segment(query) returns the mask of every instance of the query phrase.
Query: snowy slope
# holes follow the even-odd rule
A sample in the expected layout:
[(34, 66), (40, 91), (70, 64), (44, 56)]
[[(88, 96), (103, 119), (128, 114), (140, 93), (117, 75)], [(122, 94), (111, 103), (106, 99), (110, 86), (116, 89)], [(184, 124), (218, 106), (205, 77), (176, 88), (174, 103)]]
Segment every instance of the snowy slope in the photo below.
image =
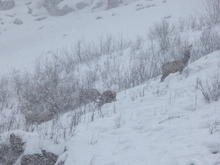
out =
[[(26, 68), (30, 69), (34, 60), (38, 57), (43, 55), (44, 56), (50, 51), (55, 51), (62, 48), (71, 47), (74, 42), (78, 40), (94, 41), (98, 40), (101, 36), (110, 35), (117, 37), (122, 35), (126, 38), (134, 39), (138, 35), (145, 36), (148, 29), (151, 25), (165, 17), (171, 20), (176, 20), (180, 17), (185, 17), (200, 12), (202, 9), (202, 0), (193, 0), (195, 1), (187, 0), (182, 1), (180, 0), (170, 0), (164, 1), (160, 0), (146, 1), (142, 0), (136, 1), (130, 1), (114, 9), (106, 10), (91, 11), (89, 8), (81, 11), (77, 11), (61, 17), (55, 17), (49, 16), (45, 10), (41, 8), (38, 8), (37, 3), (33, 3), (31, 7), (33, 8), (33, 14), (28, 14), (28, 10), (27, 5), (29, 1), (19, 0), (21, 1), (16, 1), (16, 6), (14, 9), (6, 11), (0, 11), (1, 24), (0, 27), (0, 53), (1, 51), (0, 59), (1, 73), (6, 73), (13, 68)], [(24, 23), (21, 25), (16, 25), (12, 22), (17, 18), (21, 19)], [(71, 1), (67, 1), (71, 5)], [(97, 17), (101, 17), (101, 19), (97, 19)]]
[[(65, 161), (65, 165), (218, 165), (220, 161), (220, 124), (219, 113), (220, 101), (207, 103), (197, 85), (198, 80), (211, 82), (220, 77), (220, 51), (210, 54), (190, 64), (181, 74), (177, 73), (168, 76), (164, 82), (160, 83), (160, 76), (152, 79), (137, 87), (123, 91), (117, 94), (117, 101), (113, 103), (104, 105), (101, 110), (103, 117), (96, 111), (95, 120), (91, 121), (92, 106), (90, 112), (80, 118), (80, 124), (72, 128), (71, 121), (77, 110), (63, 114), (52, 120), (39, 125), (26, 126), (22, 114), (16, 109), (16, 105), (0, 111), (0, 131), (19, 129), (15, 133), (23, 138), (25, 145), (25, 154), (39, 153), (42, 148), (60, 155), (59, 159)], [(26, 68), (31, 69), (36, 58), (48, 55), (52, 52), (63, 48), (69, 48), (78, 40), (99, 42), (99, 38), (106, 35), (111, 35), (116, 38), (123, 36), (134, 41), (139, 36), (145, 36), (150, 26), (162, 19), (167, 19), (174, 23), (181, 17), (187, 17), (202, 11), (202, 0), (129, 0), (116, 8), (108, 10), (103, 9), (91, 10), (92, 5), (82, 10), (78, 10), (61, 17), (49, 16), (45, 10), (37, 6), (37, 1), (30, 6), (34, 9), (33, 14), (29, 14), (26, 4), (30, 1), (18, 0), (14, 9), (6, 11), (0, 11), (0, 75), (8, 72), (13, 68)], [(119, 55), (115, 51), (111, 57), (118, 63), (123, 63), (123, 66), (129, 66), (126, 50)], [(0, 134), (0, 142), (7, 140), (10, 132)], [(101, 65), (105, 65), (105, 57), (101, 57), (95, 61)], [(83, 78), (83, 70), (87, 68), (79, 64), (79, 76)], [(63, 1), (72, 7), (81, 1)], [(22, 25), (12, 24), (16, 17), (23, 21)], [(187, 30), (187, 36), (191, 35)], [(196, 33), (192, 32), (193, 38)], [(83, 1), (89, 4), (88, 0)]]
[(158, 78), (152, 80), (141, 86), (122, 92), (118, 96), (118, 101), (113, 104), (109, 104), (103, 107), (102, 111), (105, 117), (97, 120), (89, 124), (84, 123), (79, 125), (72, 140), (67, 142), (67, 151), (63, 156), (66, 160), (65, 165), (70, 165), (74, 164), (81, 165), (126, 165), (130, 164), (135, 165), (154, 165), (158, 164), (169, 165), (213, 165), (220, 161), (219, 122), (219, 113), (220, 102), (214, 102), (210, 104), (206, 103), (200, 91), (196, 87), (197, 79), (212, 81), (215, 76), (220, 73), (220, 52), (215, 52), (189, 65), (181, 76), (177, 73), (169, 76), (164, 83), (160, 83)]
[[(64, 160), (66, 165), (92, 165), (126, 165), (130, 164), (135, 165), (155, 165), (159, 164), (168, 165), (216, 165), (220, 160), (220, 144), (219, 140), (220, 134), (220, 124), (219, 113), (220, 101), (207, 103), (197, 86), (197, 80), (212, 82), (216, 79), (217, 75), (220, 81), (220, 51), (210, 54), (192, 63), (184, 70), (182, 74), (177, 73), (170, 75), (162, 84), (159, 77), (148, 81), (144, 84), (128, 90), (118, 93), (116, 102), (104, 105), (102, 109), (103, 117), (96, 117), (93, 122), (86, 119), (88, 114), (82, 117), (82, 121), (76, 128), (70, 137), (68, 133), (69, 122), (72, 112), (69, 112), (55, 119), (56, 123), (52, 121), (39, 125), (37, 130), (32, 133), (19, 130), (12, 132), (21, 137), (25, 143), (25, 154), (39, 153), (41, 149), (53, 152), (59, 155), (59, 160)], [(56, 144), (50, 137), (50, 130), (56, 127), (54, 137), (59, 139)], [(0, 135), (0, 141), (6, 141), (11, 132), (7, 132)]]

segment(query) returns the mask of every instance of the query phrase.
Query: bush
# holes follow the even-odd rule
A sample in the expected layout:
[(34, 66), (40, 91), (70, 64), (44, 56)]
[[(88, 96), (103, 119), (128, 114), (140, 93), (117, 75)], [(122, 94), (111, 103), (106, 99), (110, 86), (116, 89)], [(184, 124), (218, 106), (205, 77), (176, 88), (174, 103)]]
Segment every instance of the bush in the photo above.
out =
[(167, 52), (176, 38), (176, 31), (175, 26), (170, 24), (167, 20), (162, 20), (162, 22), (154, 25), (151, 29), (150, 27), (150, 31), (148, 35), (150, 41), (155, 42), (158, 44), (159, 48), (163, 53)]
[(211, 28), (208, 28), (203, 30), (201, 35), (200, 38), (200, 42), (202, 54), (208, 54), (212, 52), (220, 49), (220, 36), (218, 32)]
[(217, 77), (213, 80), (215, 81), (210, 82), (206, 81), (207, 82), (203, 82), (200, 80), (198, 80), (197, 85), (198, 85), (198, 89), (202, 92), (202, 94), (207, 102), (209, 103), (213, 101), (218, 101), (220, 97), (220, 77), (218, 76), (219, 77), (215, 76)]
[(9, 89), (10, 89), (9, 86), (9, 81), (8, 79), (3, 77), (3, 78), (0, 79), (0, 111), (8, 107), (9, 105), (9, 101), (11, 100), (9, 100), (11, 96), (11, 93)]
[(220, 23), (220, 0), (205, 0), (205, 3), (206, 15), (208, 23), (212, 24), (216, 24)]
[(215, 30), (211, 28), (205, 28), (201, 33), (200, 38), (195, 41), (193, 45), (194, 45), (193, 48), (191, 61), (194, 61), (198, 59), (203, 56), (208, 55), (208, 54), (218, 50), (220, 50), (220, 34)]
[(76, 84), (71, 77), (66, 76), (63, 71), (63, 67), (58, 61), (54, 60), (51, 62), (47, 62), (44, 64), (38, 64), (34, 72), (32, 73), (26, 73), (25, 75), (17, 76), (15, 84), (17, 93), (19, 100), (19, 106), (22, 111), (25, 115), (30, 117), (34, 115), (31, 114), (39, 114), (40, 117), (42, 113), (43, 114), (48, 114), (52, 116), (58, 113), (66, 112), (66, 111), (74, 109), (78, 103), (74, 102), (76, 97), (73, 92), (76, 90)]

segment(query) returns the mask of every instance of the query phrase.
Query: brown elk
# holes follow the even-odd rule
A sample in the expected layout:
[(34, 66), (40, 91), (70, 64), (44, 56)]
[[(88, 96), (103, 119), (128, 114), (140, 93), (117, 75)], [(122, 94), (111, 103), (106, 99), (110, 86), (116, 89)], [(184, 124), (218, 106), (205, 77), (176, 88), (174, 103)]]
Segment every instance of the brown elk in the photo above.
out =
[(87, 104), (93, 102), (97, 102), (98, 98), (101, 96), (100, 92), (96, 89), (80, 89), (79, 91), (78, 98), (79, 96), (79, 101), (80, 105), (85, 104)]
[(168, 62), (162, 65), (162, 73), (161, 82), (163, 82), (166, 77), (171, 73), (180, 72), (181, 74), (183, 70), (187, 65), (190, 58), (192, 46), (191, 44), (190, 46), (188, 46), (184, 53), (184, 57), (182, 59), (170, 62)]
[(112, 103), (110, 102), (116, 101), (116, 92), (109, 90), (105, 91), (101, 94), (101, 95), (98, 101), (98, 106), (101, 106), (107, 103)]

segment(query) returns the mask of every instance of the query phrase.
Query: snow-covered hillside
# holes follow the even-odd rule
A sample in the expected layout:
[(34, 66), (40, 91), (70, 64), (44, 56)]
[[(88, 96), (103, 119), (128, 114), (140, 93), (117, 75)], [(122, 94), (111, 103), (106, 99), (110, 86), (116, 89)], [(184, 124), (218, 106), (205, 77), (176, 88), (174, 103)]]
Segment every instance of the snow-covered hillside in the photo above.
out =
[(219, 113), (220, 102), (214, 102), (208, 105), (202, 96), (201, 91), (196, 88), (197, 79), (212, 81), (220, 72), (220, 52), (216, 52), (205, 57), (190, 65), (187, 68), (182, 75), (176, 74), (171, 75), (164, 83), (160, 83), (158, 78), (151, 80), (140, 86), (120, 93), (118, 97), (118, 101), (114, 104), (107, 105), (101, 110), (105, 113), (105, 117), (90, 124), (81, 124), (77, 129), (74, 137), (67, 144), (68, 149), (67, 153), (66, 165), (76, 164), (79, 165), (88, 165), (92, 164), (101, 165), (125, 165), (129, 164), (138, 165), (150, 165), (154, 164), (175, 165), (212, 165), (217, 163), (220, 159), (219, 150), (220, 152), (219, 131)]
[(0, 0), (0, 165), (220, 165), (220, 111), (220, 0), (214, 0), (114, 0), (15, 0)]
[[(23, 138), (26, 143), (26, 149), (25, 154), (30, 153), (39, 153), (40, 149), (46, 149), (60, 155), (59, 161), (63, 160), (66, 165), (70, 165), (74, 164), (81, 165), (125, 165), (129, 164), (138, 165), (150, 165), (154, 164), (175, 165), (213, 165), (218, 164), (220, 157), (220, 144), (219, 139), (220, 135), (219, 131), (220, 127), (219, 122), (219, 110), (220, 102), (215, 102), (207, 103), (197, 85), (198, 80), (212, 82), (217, 78), (220, 80), (220, 52), (218, 51), (202, 58), (188, 66), (181, 75), (178, 73), (170, 75), (162, 84), (159, 77), (151, 80), (142, 85), (118, 94), (116, 103), (107, 104), (102, 108), (103, 118), (98, 118), (91, 122), (82, 117), (82, 121), (74, 131), (74, 135), (70, 139), (63, 141), (61, 139), (65, 139), (65, 135), (58, 137), (64, 142), (57, 144), (53, 144), (36, 134), (32, 134), (19, 131), (15, 133)], [(62, 123), (64, 127), (59, 129), (69, 129), (64, 126), (71, 114), (67, 115), (63, 115), (58, 122)], [(39, 126), (39, 130), (43, 131), (48, 125)], [(6, 138), (9, 134), (2, 135), (2, 140)]]
[[(165, 1), (161, 0), (145, 1), (146, 0), (130, 1), (125, 1), (116, 8), (105, 10), (105, 8), (98, 10), (91, 10), (92, 6), (81, 10), (76, 10), (64, 16), (55, 17), (49, 15), (43, 7), (39, 8), (40, 1), (33, 1), (17, 0), (14, 8), (10, 10), (0, 11), (0, 49), (1, 53), (0, 60), (1, 73), (6, 73), (13, 68), (26, 68), (30, 69), (35, 59), (40, 56), (44, 56), (51, 51), (56, 51), (63, 48), (70, 48), (73, 44), (75, 42), (79, 40), (92, 41), (96, 41), (101, 37), (108, 35), (112, 35), (113, 37), (122, 36), (127, 39), (136, 39), (137, 35), (145, 37), (149, 27), (155, 23), (161, 21), (161, 19), (166, 18), (172, 21), (177, 20), (181, 17), (186, 17), (202, 11), (202, 0), (183, 0), (169, 0)], [(24, 23), (20, 25), (14, 24), (16, 17)], [(63, 3), (68, 5), (74, 7), (73, 1), (64, 1)], [(28, 14), (30, 8), (32, 12)]]

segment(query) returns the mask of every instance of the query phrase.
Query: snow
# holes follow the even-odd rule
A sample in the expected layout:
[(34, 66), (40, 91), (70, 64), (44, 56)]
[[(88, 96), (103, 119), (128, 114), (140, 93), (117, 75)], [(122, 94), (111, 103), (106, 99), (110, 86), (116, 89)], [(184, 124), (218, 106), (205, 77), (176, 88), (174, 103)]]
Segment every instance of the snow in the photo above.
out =
[[(110, 10), (106, 10), (92, 11), (88, 9), (71, 13), (62, 17), (55, 17), (49, 16), (43, 8), (39, 8), (39, 0), (29, 6), (33, 9), (33, 14), (28, 14), (27, 4), (25, 6), (25, 1), (21, 1), (16, 1), (16, 6), (14, 9), (7, 11), (0, 11), (0, 17), (4, 23), (0, 28), (0, 48), (1, 54), (0, 59), (1, 73), (5, 74), (15, 68), (20, 69), (24, 68), (29, 70), (32, 66), (36, 58), (47, 55), (47, 52), (54, 51), (64, 48), (69, 48), (76, 40), (97, 41), (101, 36), (111, 35), (116, 37), (120, 35), (126, 36), (124, 38), (136, 39), (137, 35), (141, 36), (145, 36), (150, 26), (164, 18), (170, 16), (171, 21), (177, 20), (181, 17), (186, 17), (195, 13), (196, 12), (201, 12), (202, 0), (193, 0), (195, 1), (187, 0), (183, 1), (179, 0), (168, 0), (164, 4), (162, 0), (146, 1), (142, 0), (136, 1), (128, 1), (127, 5), (125, 4)], [(23, 25), (14, 25), (13, 22), (16, 17), (23, 21)], [(143, 9), (139, 10), (136, 10), (138, 4), (143, 4)], [(40, 21), (36, 21), (37, 18), (46, 18)], [(155, 3), (155, 6), (148, 8), (147, 6), (151, 5)], [(102, 19), (95, 20), (99, 15)], [(71, 5), (72, 3), (68, 1), (65, 2)]]
[[(73, 135), (64, 140), (60, 140), (59, 144), (55, 144), (49, 139), (44, 138), (41, 134), (52, 127), (53, 122), (48, 122), (38, 126), (40, 130), (30, 133), (18, 130), (12, 132), (22, 138), (25, 143), (25, 154), (39, 153), (42, 148), (60, 155), (59, 160), (65, 160), (65, 165), (70, 165), (74, 164), (81, 165), (89, 165), (93, 164), (98, 165), (150, 165), (154, 164), (175, 165), (189, 165), (193, 164), (208, 165), (219, 163), (220, 145), (219, 139), (220, 135), (219, 113), (220, 101), (207, 103), (202, 96), (201, 91), (196, 88), (197, 79), (213, 81), (216, 75), (220, 73), (220, 51), (217, 51), (201, 58), (187, 66), (182, 74), (176, 73), (169, 75), (162, 84), (160, 81), (160, 76), (148, 81), (142, 85), (118, 93), (116, 102), (104, 105), (102, 109), (103, 117), (96, 118), (93, 122), (84, 119), (76, 128)], [(70, 112), (59, 117), (56, 122), (67, 122)], [(0, 141), (7, 141), (10, 131), (0, 135)]]
[(212, 126), (218, 120), (220, 102), (215, 102), (211, 104), (206, 103), (199, 90), (195, 88), (197, 78), (203, 78), (211, 80), (215, 75), (216, 71), (220, 71), (220, 52), (216, 52), (193, 63), (186, 69), (181, 76), (177, 73), (169, 76), (164, 83), (159, 83), (159, 77), (133, 89), (122, 92), (117, 96), (118, 102), (104, 106), (102, 110), (105, 117), (88, 124), (80, 124), (77, 129), (73, 139), (67, 142), (67, 157), (65, 165), (75, 164), (80, 165), (94, 164), (99, 165), (149, 165), (155, 164), (174, 165), (182, 165), (197, 164), (212, 165), (219, 161), (219, 153), (220, 147), (219, 138), (220, 132), (210, 133)]
[[(72, 111), (65, 114), (56, 119), (57, 125), (50, 121), (37, 126), (37, 131), (29, 132), (18, 130), (13, 132), (17, 135), (21, 136), (25, 143), (25, 154), (39, 153), (42, 148), (60, 155), (59, 160), (65, 160), (65, 165), (183, 165), (218, 165), (220, 160), (220, 124), (219, 116), (220, 101), (207, 103), (203, 97), (200, 90), (196, 87), (198, 79), (205, 81), (213, 81), (220, 72), (220, 52), (216, 51), (188, 65), (182, 74), (177, 73), (171, 74), (161, 84), (160, 76), (150, 80), (139, 86), (118, 93), (116, 102), (104, 105), (101, 109), (104, 117), (98, 117), (92, 122), (88, 120), (86, 114), (83, 121), (77, 126), (72, 135), (62, 139), (62, 132), (58, 131), (69, 128)], [(45, 57), (53, 51), (71, 47), (76, 40), (97, 41), (100, 37), (108, 35), (117, 36), (121, 35), (133, 40), (138, 36), (146, 35), (149, 27), (165, 17), (174, 22), (181, 18), (202, 11), (202, 0), (168, 0), (164, 4), (162, 0), (143, 1), (145, 0), (132, 1), (110, 10), (101, 9), (93, 12), (88, 8), (60, 17), (51, 17), (41, 8), (37, 8), (37, 2), (32, 5), (37, 16), (28, 15), (24, 0), (16, 1), (16, 8), (9, 11), (0, 11), (0, 17), (4, 22), (0, 27), (0, 74), (8, 73), (13, 68), (20, 69), (25, 68), (29, 70), (33, 67), (33, 62), (38, 58)], [(4, 109), (0, 115), (0, 120), (3, 124), (10, 115), (10, 109)], [(49, 132), (61, 123), (55, 134), (57, 144), (47, 137)], [(11, 132), (7, 132), (0, 135), (0, 141), (6, 141)], [(122, 55), (116, 58), (126, 65), (129, 59)], [(19, 26), (12, 23), (15, 18), (21, 19), (25, 23)], [(69, 4), (74, 5), (80, 1), (74, 2), (65, 0)], [(20, 120), (21, 116), (17, 115), (15, 120)], [(34, 19), (44, 18), (41, 22)], [(105, 60), (99, 59), (100, 65)], [(102, 18), (97, 20), (98, 15)]]

